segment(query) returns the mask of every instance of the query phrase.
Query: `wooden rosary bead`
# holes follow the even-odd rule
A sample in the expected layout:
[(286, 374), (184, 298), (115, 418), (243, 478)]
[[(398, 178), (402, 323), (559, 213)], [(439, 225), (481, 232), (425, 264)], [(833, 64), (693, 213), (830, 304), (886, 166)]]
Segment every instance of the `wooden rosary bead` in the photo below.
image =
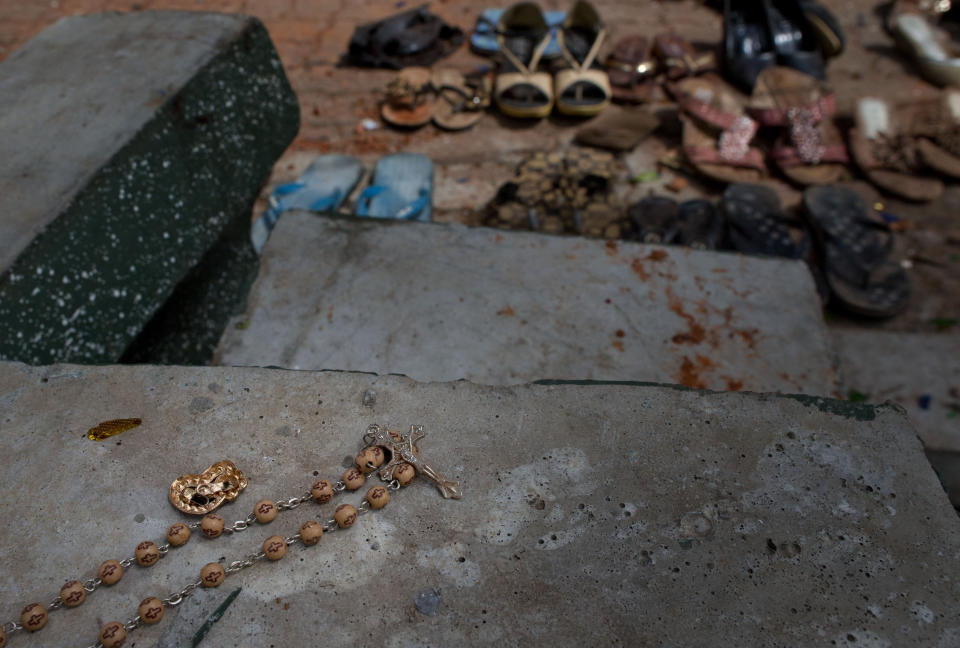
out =
[(215, 562), (206, 564), (201, 570), (201, 579), (203, 587), (217, 587), (224, 582), (226, 576), (226, 572), (221, 564)]
[(334, 518), (340, 528), (347, 528), (351, 526), (356, 522), (358, 515), (358, 510), (353, 506), (349, 504), (342, 504), (335, 509)]
[(100, 643), (106, 648), (118, 648), (123, 645), (126, 639), (126, 630), (122, 622), (116, 621), (105, 624), (101, 630), (99, 637)]
[(381, 466), (385, 458), (383, 450), (378, 446), (369, 446), (363, 450), (356, 456), (355, 461), (357, 465), (363, 473), (368, 474)]
[(64, 584), (60, 591), (60, 597), (65, 607), (76, 607), (82, 604), (85, 600), (87, 594), (81, 582), (77, 580), (71, 580)]
[(287, 551), (287, 545), (285, 539), (278, 535), (269, 537), (265, 540), (262, 546), (262, 550), (268, 559), (273, 561), (278, 560), (284, 557)]
[(398, 463), (394, 470), (393, 477), (398, 481), (401, 486), (406, 486), (413, 480), (416, 474), (416, 471), (412, 464), (406, 463)]
[(365, 483), (365, 476), (358, 468), (354, 467), (347, 470), (341, 478), (347, 489), (352, 490), (357, 490)]
[(164, 615), (164, 609), (163, 602), (158, 598), (154, 597), (150, 597), (143, 600), (138, 607), (138, 613), (143, 623), (152, 625), (161, 621)]
[(254, 508), (254, 514), (258, 522), (262, 524), (268, 523), (274, 520), (278, 514), (279, 511), (275, 502), (268, 500), (262, 500), (257, 502)]
[(24, 608), (21, 614), (20, 621), (23, 628), (31, 632), (37, 631), (44, 627), (48, 619), (48, 614), (44, 606), (39, 603), (32, 603)]
[(123, 577), (123, 566), (116, 560), (107, 560), (101, 564), (98, 569), (97, 576), (104, 585), (112, 585), (118, 582)]
[(191, 535), (190, 529), (186, 524), (179, 522), (170, 526), (167, 531), (166, 537), (167, 541), (171, 546), (178, 547), (184, 545), (189, 539)]
[(137, 545), (135, 549), (135, 561), (141, 566), (148, 567), (153, 565), (158, 561), (160, 556), (158, 546), (152, 541), (144, 541)]
[(318, 543), (323, 534), (323, 527), (317, 520), (309, 520), (302, 525), (299, 532), (301, 537), (301, 541), (306, 545), (314, 545)]
[(322, 479), (314, 483), (311, 489), (311, 496), (320, 504), (324, 504), (334, 497), (334, 492), (332, 484), (328, 480)]
[(224, 518), (214, 513), (208, 513), (201, 520), (201, 524), (200, 528), (203, 535), (208, 538), (217, 538), (222, 534), (225, 524)]
[(390, 498), (388, 490), (382, 486), (375, 486), (368, 491), (366, 495), (366, 499), (372, 509), (382, 509), (389, 502)]

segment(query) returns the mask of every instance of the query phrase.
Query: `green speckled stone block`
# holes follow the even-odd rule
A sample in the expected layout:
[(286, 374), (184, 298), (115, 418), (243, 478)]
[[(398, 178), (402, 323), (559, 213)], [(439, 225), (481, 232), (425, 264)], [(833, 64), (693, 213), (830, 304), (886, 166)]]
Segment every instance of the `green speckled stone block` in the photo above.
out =
[[(204, 13), (148, 11), (80, 16), (59, 20), (0, 65), (0, 242), (0, 358), (36, 364), (62, 361), (97, 363), (118, 361), (155, 316), (178, 325), (174, 333), (155, 324), (156, 336), (190, 337), (188, 331), (220, 327), (248, 284), (253, 258), (235, 233), (245, 230), (254, 198), (273, 165), (299, 129), (299, 106), (263, 24), (249, 16)], [(195, 296), (168, 305), (176, 290)], [(137, 353), (142, 357), (152, 341), (139, 339)], [(231, 295), (210, 286), (234, 286), (239, 294)], [(216, 303), (200, 298), (206, 292)]]

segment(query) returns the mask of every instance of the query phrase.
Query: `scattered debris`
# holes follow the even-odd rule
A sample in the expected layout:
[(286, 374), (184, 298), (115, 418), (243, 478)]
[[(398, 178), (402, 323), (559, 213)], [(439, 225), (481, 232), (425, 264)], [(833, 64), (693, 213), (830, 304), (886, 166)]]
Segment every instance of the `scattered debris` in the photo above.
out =
[(932, 399), (931, 395), (927, 394), (923, 394), (917, 398), (917, 403), (919, 407), (923, 410), (929, 410)]
[(646, 182), (652, 182), (659, 179), (659, 173), (655, 170), (650, 170), (648, 171), (644, 171), (633, 176), (628, 180), (634, 184), (638, 184)]
[(429, 588), (418, 593), (414, 598), (414, 604), (417, 610), (423, 614), (429, 616), (436, 616), (440, 606), (441, 600), (439, 592), (433, 588)]
[(958, 320), (955, 318), (935, 318), (930, 322), (933, 324), (941, 331), (947, 330), (952, 328), (958, 324)]
[(142, 423), (141, 418), (130, 418), (126, 419), (116, 419), (105, 421), (88, 430), (87, 438), (94, 441), (101, 441), (136, 427)]
[(376, 121), (369, 118), (364, 118), (360, 123), (363, 130), (367, 131), (371, 131), (380, 128), (380, 124)]
[(688, 181), (681, 176), (675, 176), (665, 187), (670, 191), (676, 193), (680, 192), (688, 186)]

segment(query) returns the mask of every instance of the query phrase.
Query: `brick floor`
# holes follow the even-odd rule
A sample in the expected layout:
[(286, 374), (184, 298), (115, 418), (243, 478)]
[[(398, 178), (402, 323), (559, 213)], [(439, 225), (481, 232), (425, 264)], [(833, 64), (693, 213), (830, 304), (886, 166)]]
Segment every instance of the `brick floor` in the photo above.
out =
[[(315, 154), (332, 151), (353, 153), (370, 166), (383, 153), (401, 150), (419, 151), (432, 156), (437, 165), (437, 219), (477, 222), (477, 210), (510, 175), (512, 167), (529, 151), (569, 146), (578, 121), (555, 117), (530, 125), (488, 114), (471, 132), (447, 134), (428, 126), (412, 133), (383, 128), (367, 131), (358, 125), (365, 118), (377, 119), (380, 91), (393, 75), (388, 71), (341, 68), (336, 66), (356, 24), (373, 20), (419, 3), (375, 0), (55, 0), (40, 2), (0, 1), (0, 61), (35, 34), (62, 16), (107, 10), (130, 11), (157, 9), (241, 12), (258, 16), (267, 25), (301, 103), (302, 126), (299, 136), (277, 165), (263, 197), (274, 183), (293, 180)], [(960, 318), (960, 220), (960, 188), (951, 187), (940, 201), (923, 207), (885, 198), (886, 208), (911, 222), (913, 229), (901, 235), (896, 252), (911, 262), (916, 294), (909, 312), (886, 323), (872, 325), (897, 330), (934, 330), (933, 318)], [(857, 97), (869, 94), (886, 97), (921, 96), (931, 90), (899, 55), (882, 27), (877, 0), (835, 0), (830, 3), (847, 32), (849, 49), (829, 67), (829, 76), (838, 96), (840, 118), (848, 117)], [(672, 29), (701, 44), (717, 44), (721, 33), (721, 16), (696, 0), (596, 0), (595, 4), (611, 28), (611, 40), (633, 31), (648, 35)], [(469, 33), (481, 5), (465, 0), (433, 0), (431, 9)], [(624, 160), (632, 173), (653, 169), (660, 152), (679, 143), (667, 137), (652, 138)], [(466, 71), (490, 62), (462, 48), (443, 63)], [(718, 188), (693, 180), (683, 195), (717, 196)], [(659, 186), (641, 185), (620, 188), (624, 201), (632, 200)], [(783, 184), (779, 191), (789, 203), (796, 203), (800, 193)], [(569, 2), (543, 1), (544, 8), (564, 8)], [(864, 182), (855, 183), (871, 197), (878, 195)], [(863, 324), (839, 318), (838, 325)]]

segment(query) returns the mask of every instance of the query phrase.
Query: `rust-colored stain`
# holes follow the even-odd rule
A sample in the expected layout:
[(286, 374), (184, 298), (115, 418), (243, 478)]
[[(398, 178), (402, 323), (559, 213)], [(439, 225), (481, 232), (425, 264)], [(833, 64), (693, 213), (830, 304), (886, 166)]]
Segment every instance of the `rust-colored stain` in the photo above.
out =
[(115, 419), (102, 422), (96, 426), (88, 430), (87, 438), (94, 441), (101, 441), (131, 429), (140, 425), (142, 421), (140, 418), (130, 418), (126, 419)]
[(508, 305), (496, 312), (498, 315), (507, 316), (515, 316), (515, 310), (510, 306)]
[(715, 273), (719, 273), (721, 274), (726, 273), (729, 271), (725, 268), (720, 267), (722, 268), (715, 268), (711, 270), (711, 272)]
[(616, 337), (621, 338), (625, 337), (625, 332), (621, 329), (617, 329), (615, 333)]
[(503, 236), (498, 234), (494, 236), (494, 242), (500, 243), (503, 239)]
[(326, 317), (327, 317), (328, 322), (332, 323), (334, 310), (334, 306), (331, 305), (328, 309)]
[(625, 351), (624, 350), (624, 346), (622, 341), (618, 340), (614, 340), (611, 344), (614, 348), (621, 352)]
[(663, 260), (668, 257), (668, 253), (663, 250), (654, 250), (649, 254), (647, 258), (651, 261), (658, 262)]
[(706, 331), (704, 327), (696, 321), (695, 317), (685, 311), (681, 302), (673, 296), (672, 291), (667, 290), (669, 302), (669, 309), (686, 321), (688, 326), (689, 331), (676, 334), (671, 339), (674, 344), (700, 344), (706, 337)]
[(728, 391), (740, 391), (743, 387), (743, 381), (739, 380), (729, 377), (724, 376), (725, 383)]
[(607, 298), (604, 300), (606, 304), (610, 304), (611, 303), (611, 299), (609, 298)]
[(685, 386), (698, 389), (706, 389), (706, 384), (701, 376), (702, 373), (714, 367), (714, 363), (708, 358), (697, 354), (695, 361), (691, 361), (689, 357), (684, 356), (679, 373), (676, 377), (679, 383)]
[(644, 267), (643, 263), (641, 258), (637, 257), (631, 261), (631, 267), (632, 269), (642, 281), (646, 281), (650, 276)]
[(605, 244), (606, 252), (609, 256), (615, 256), (618, 251), (618, 247), (616, 241), (612, 240), (608, 240)]
[(754, 328), (755, 329), (744, 329), (731, 331), (729, 335), (730, 338), (737, 336), (741, 338), (749, 347), (752, 350), (756, 348), (756, 337), (759, 333), (758, 329)]

